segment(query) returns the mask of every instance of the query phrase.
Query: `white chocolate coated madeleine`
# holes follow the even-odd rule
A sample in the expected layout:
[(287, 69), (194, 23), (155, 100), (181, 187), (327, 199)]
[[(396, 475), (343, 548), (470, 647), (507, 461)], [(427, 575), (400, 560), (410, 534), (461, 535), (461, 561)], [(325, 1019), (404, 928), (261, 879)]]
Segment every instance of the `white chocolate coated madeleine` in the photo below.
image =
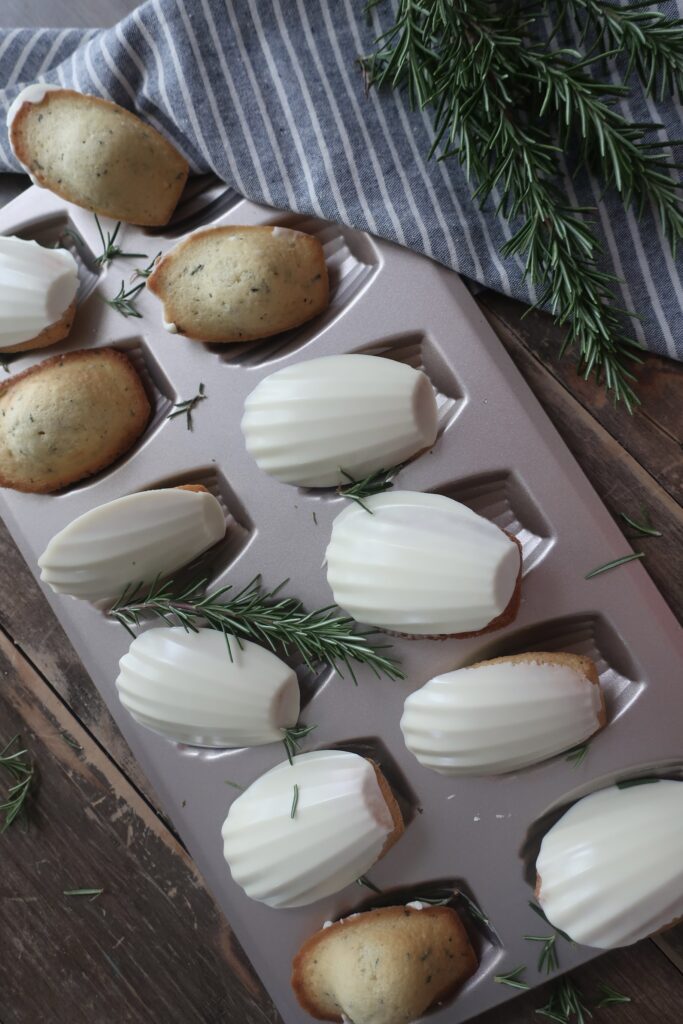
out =
[(457, 912), (449, 907), (424, 907), (408, 904), (377, 909), (352, 915), (318, 931), (305, 942), (293, 961), (292, 986), (303, 1008), (318, 1020), (347, 1020), (355, 1024), (408, 1024), (420, 1017), (432, 1005), (451, 996), (477, 970), (478, 960)]
[(392, 631), (414, 635), (455, 635), (481, 632), (511, 622), (518, 608), (521, 553), (516, 541), (462, 504), (442, 495), (396, 490), (373, 496), (364, 500), (372, 515), (357, 504), (349, 505), (334, 521), (327, 553), (327, 577), (336, 603), (358, 621)]
[(137, 493), (119, 498), (84, 513), (54, 536), (38, 560), (42, 578), (54, 591), (94, 602), (116, 599), (127, 585), (150, 584), (159, 576), (166, 576), (191, 561), (221, 539), (225, 533), (225, 518), (218, 500), (204, 489), (168, 488)]
[(603, 949), (629, 945), (673, 923), (683, 915), (683, 782), (663, 780), (654, 783), (605, 788), (578, 801), (544, 836), (536, 864), (538, 901), (551, 924), (565, 932), (577, 943)]
[(8, 352), (54, 344), (67, 336), (71, 326), (74, 311), (73, 307), (78, 287), (77, 265), (73, 256), (64, 249), (47, 249), (34, 242), (12, 237), (0, 236), (0, 291), (3, 297), (0, 306), (0, 351)]
[(357, 754), (339, 750), (321, 750), (299, 755), (272, 768), (248, 787), (233, 803), (223, 826), (224, 854), (233, 878), (250, 897), (275, 908), (301, 907), (341, 890), (367, 871), (404, 831), (400, 811), (384, 779), (372, 762)]
[(283, 482), (308, 487), (326, 487), (348, 482), (344, 472), (355, 478), (362, 478), (374, 471), (401, 463), (435, 444), (438, 427), (438, 411), (433, 388), (424, 373), (397, 361), (369, 355), (349, 354), (323, 357), (293, 364), (275, 372), (262, 380), (247, 398), (241, 426), (247, 449), (262, 470)]
[(596, 670), (591, 660), (577, 655), (534, 652), (484, 662), (434, 677), (406, 699), (401, 724), (406, 745), (423, 766), (446, 775), (499, 774), (531, 765), (582, 743), (605, 724), (605, 708)]
[(259, 745), (283, 740), (283, 730), (296, 724), (300, 705), (298, 682), (295, 672), (271, 652), (252, 642), (229, 637), (230, 649), (222, 632), (206, 628), (191, 633), (179, 626), (150, 629), (136, 637), (120, 661), (120, 672), (116, 682), (120, 700), (136, 721), (179, 742), (204, 746), (229, 748)]

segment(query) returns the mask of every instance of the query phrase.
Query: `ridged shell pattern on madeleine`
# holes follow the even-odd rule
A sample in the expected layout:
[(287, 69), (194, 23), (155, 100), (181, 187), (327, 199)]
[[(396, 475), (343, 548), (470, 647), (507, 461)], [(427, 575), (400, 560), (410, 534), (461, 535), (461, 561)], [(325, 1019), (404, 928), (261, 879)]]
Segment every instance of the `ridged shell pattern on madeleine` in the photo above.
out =
[(283, 482), (308, 487), (326, 487), (348, 482), (348, 476), (362, 478), (375, 471), (401, 463), (435, 444), (438, 427), (438, 411), (433, 388), (424, 373), (397, 361), (368, 355), (346, 354), (319, 358), (290, 365), (264, 378), (246, 399), (242, 426), (247, 449), (262, 470)]
[(324, 310), (328, 304), (328, 276), (322, 246), (315, 237), (287, 227), (229, 225), (204, 229), (187, 237), (159, 260), (147, 282), (149, 290), (160, 298), (163, 304), (163, 322), (167, 330), (199, 341), (219, 343), (244, 342), (264, 338), (301, 325)]
[(224, 536), (226, 527), (224, 515), (218, 500), (207, 491), (178, 488), (165, 488), (127, 495), (90, 510), (74, 520), (53, 537), (38, 561), (42, 580), (56, 592), (95, 602), (119, 598), (126, 585), (152, 584), (157, 577), (166, 577), (216, 543)]
[(406, 699), (400, 725), (408, 748), (423, 766), (445, 775), (498, 774), (529, 766), (580, 744), (601, 728), (605, 720), (604, 702), (595, 667), (590, 659), (578, 655), (535, 652), (489, 661), (436, 676)]
[(398, 808), (391, 810), (373, 763), (354, 753), (338, 750), (322, 750), (299, 755), (274, 767), (255, 781), (233, 802), (223, 826), (224, 854), (234, 879), (250, 897), (275, 908), (303, 906), (336, 892), (353, 882), (373, 865), (402, 828)]
[(668, 926), (683, 916), (683, 781), (660, 780), (655, 782), (608, 787), (579, 800), (548, 832), (543, 839), (536, 864), (538, 901), (551, 924), (567, 933), (573, 941), (585, 945), (605, 949), (628, 945)]
[(64, 249), (47, 249), (35, 242), (12, 237), (0, 236), (0, 292), (2, 296), (0, 307), (0, 351), (13, 351), (22, 348), (37, 347), (55, 343), (68, 335), (70, 322), (48, 336), (47, 329), (58, 325), (74, 302), (78, 287), (77, 265), (73, 255)]
[(515, 600), (521, 568), (521, 554), (516, 542), (497, 527), (462, 504), (442, 495), (397, 490), (375, 495), (363, 501), (372, 514), (357, 504), (350, 505), (335, 519), (326, 555), (327, 577), (336, 603), (358, 621), (395, 632), (418, 635), (447, 635), (483, 631), (509, 609)]
[(7, 121), (10, 142), (15, 155), (37, 185), (47, 188), (71, 202), (101, 215), (137, 225), (160, 226), (168, 222), (184, 187), (189, 169), (186, 161), (162, 135), (135, 115), (113, 102), (59, 87), (36, 83), (23, 89), (10, 106)]
[(134, 639), (127, 654), (122, 657), (116, 685), (122, 703), (137, 722), (178, 742), (211, 747), (235, 748), (282, 741), (284, 729), (295, 725), (299, 714), (299, 691), (296, 673), (273, 653), (254, 643), (229, 637), (230, 649), (222, 632), (204, 627), (194, 634), (179, 626), (150, 629)]

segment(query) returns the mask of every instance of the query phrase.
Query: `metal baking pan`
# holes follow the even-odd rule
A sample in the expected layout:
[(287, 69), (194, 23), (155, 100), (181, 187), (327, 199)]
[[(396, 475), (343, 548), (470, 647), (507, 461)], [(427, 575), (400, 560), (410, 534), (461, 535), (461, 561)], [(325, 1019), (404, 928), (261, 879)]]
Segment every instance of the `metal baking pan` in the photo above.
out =
[[(165, 230), (122, 228), (120, 240), (125, 250), (155, 254), (195, 228), (211, 223), (292, 225), (315, 234), (323, 242), (333, 290), (329, 311), (300, 329), (254, 345), (207, 346), (164, 332), (158, 300), (143, 292), (137, 303), (143, 319), (126, 319), (104, 303), (131, 274), (131, 262), (119, 260), (103, 271), (94, 262), (100, 246), (93, 216), (33, 187), (0, 213), (0, 230), (49, 243), (71, 227), (85, 242), (64, 237), (82, 264), (80, 304), (71, 337), (48, 352), (31, 353), (11, 363), (13, 373), (60, 351), (111, 344), (130, 352), (142, 371), (156, 411), (144, 437), (129, 454), (103, 473), (53, 496), (1, 492), (0, 509), (31, 568), (52, 535), (84, 511), (124, 494), (164, 484), (202, 481), (219, 497), (232, 521), (227, 540), (208, 554), (211, 583), (242, 586), (260, 572), (267, 587), (291, 579), (285, 592), (300, 597), (310, 610), (331, 603), (322, 563), (333, 519), (346, 503), (333, 492), (305, 492), (261, 474), (245, 449), (239, 425), (244, 398), (265, 375), (293, 361), (341, 352), (371, 352), (423, 366), (440, 395), (441, 433), (434, 448), (405, 467), (397, 481), (401, 488), (436, 491), (456, 498), (515, 534), (524, 550), (523, 598), (517, 621), (499, 632), (468, 640), (393, 640), (407, 675), (403, 684), (359, 672), (359, 686), (327, 669), (306, 680), (303, 720), (318, 724), (307, 747), (341, 746), (373, 755), (395, 787), (408, 819), (405, 835), (368, 874), (377, 887), (413, 895), (425, 884), (457, 884), (481, 907), (492, 925), (489, 929), (464, 912), (481, 959), (480, 968), (452, 1003), (433, 1012), (431, 1021), (456, 1024), (514, 996), (514, 990), (494, 982), (494, 976), (525, 962), (531, 987), (547, 979), (535, 973), (536, 954), (522, 936), (538, 932), (538, 919), (527, 904), (533, 895), (533, 864), (542, 833), (568, 802), (621, 778), (657, 773), (679, 776), (683, 758), (683, 704), (679, 695), (683, 644), (678, 624), (639, 562), (586, 581), (585, 572), (625, 552), (629, 546), (455, 274), (420, 256), (353, 230), (256, 206), (222, 188), (203, 191), (195, 185)], [(87, 604), (52, 594), (45, 594), (287, 1024), (306, 1019), (288, 985), (292, 958), (300, 943), (323, 923), (367, 904), (369, 892), (353, 885), (330, 898), (298, 910), (273, 910), (251, 900), (233, 883), (222, 853), (220, 827), (236, 792), (225, 779), (246, 785), (284, 757), (280, 744), (228, 752), (182, 747), (138, 726), (119, 705), (113, 680), (130, 639), (121, 627)], [(492, 656), (535, 648), (586, 653), (596, 659), (607, 700), (609, 722), (578, 769), (562, 757), (504, 777), (445, 778), (421, 767), (404, 745), (398, 725), (405, 696), (435, 674)], [(166, 419), (171, 403), (194, 396), (203, 381), (209, 398), (196, 409), (192, 433), (182, 419)], [(566, 943), (559, 950), (562, 970), (596, 957), (599, 951)]]

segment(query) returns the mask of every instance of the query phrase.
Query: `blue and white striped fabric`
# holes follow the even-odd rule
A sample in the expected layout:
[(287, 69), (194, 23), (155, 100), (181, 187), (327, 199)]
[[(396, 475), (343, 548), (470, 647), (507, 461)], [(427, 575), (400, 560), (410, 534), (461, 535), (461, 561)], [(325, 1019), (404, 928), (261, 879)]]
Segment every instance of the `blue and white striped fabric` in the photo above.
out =
[[(100, 95), (134, 110), (174, 141), (196, 171), (212, 171), (244, 196), (282, 208), (308, 213), (362, 228), (426, 254), (484, 285), (529, 302), (537, 297), (523, 277), (521, 260), (502, 260), (498, 253), (512, 230), (494, 214), (495, 199), (483, 213), (471, 199), (472, 190), (458, 164), (425, 160), (432, 140), (429, 115), (410, 110), (404, 97), (393, 93), (366, 92), (357, 57), (370, 51), (375, 34), (391, 21), (392, 3), (380, 5), (369, 24), (359, 0), (149, 0), (111, 30), (18, 29), (0, 32), (0, 104), (6, 108), (24, 84), (40, 79)], [(600, 185), (584, 176), (566, 184), (572, 202), (599, 207), (596, 225), (604, 244), (606, 266), (622, 278), (620, 304), (641, 314), (642, 324), (633, 326), (646, 346), (656, 352), (683, 359), (683, 293), (680, 270), (650, 210), (639, 224), (634, 212), (625, 213), (617, 196), (601, 196)], [(629, 120), (661, 122), (660, 138), (683, 138), (682, 110), (674, 101), (655, 105), (634, 82), (633, 97), (621, 101), (618, 108)], [(3, 128), (0, 137), (0, 170), (19, 170)], [(659, 6), (676, 17), (676, 3)]]

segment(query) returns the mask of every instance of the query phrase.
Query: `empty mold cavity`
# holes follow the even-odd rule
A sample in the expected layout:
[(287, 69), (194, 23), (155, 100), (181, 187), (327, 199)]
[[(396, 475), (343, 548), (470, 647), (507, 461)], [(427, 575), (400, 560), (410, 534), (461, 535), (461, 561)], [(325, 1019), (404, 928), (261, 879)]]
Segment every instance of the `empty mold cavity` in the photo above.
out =
[(147, 235), (174, 238), (209, 225), (234, 206), (241, 200), (241, 196), (212, 174), (200, 176), (190, 177), (170, 221), (162, 227), (144, 229)]
[(48, 216), (23, 225), (14, 234), (23, 240), (34, 240), (46, 248), (63, 248), (69, 251), (76, 261), (79, 281), (79, 286), (76, 297), (77, 305), (82, 304), (95, 288), (98, 282), (100, 269), (95, 256), (65, 212)]
[(460, 878), (446, 878), (427, 881), (372, 893), (355, 905), (346, 909), (338, 916), (337, 920), (352, 914), (389, 906), (405, 905), (409, 903), (423, 901), (430, 905), (437, 901), (439, 905), (448, 906), (456, 910), (462, 921), (479, 961), (478, 969), (469, 981), (457, 992), (460, 994), (490, 972), (500, 956), (502, 944), (493, 924), (486, 915), (486, 908), (477, 900), (469, 886)]
[(522, 546), (524, 576), (540, 562), (554, 542), (550, 527), (536, 504), (514, 472), (505, 470), (475, 476), (441, 487), (435, 487), (434, 491), (463, 503), (475, 512), (494, 523), (502, 529), (516, 537)]
[(373, 355), (401, 362), (425, 373), (429, 379), (435, 392), (439, 417), (439, 437), (455, 419), (466, 405), (465, 396), (452, 369), (443, 358), (428, 335), (413, 332), (382, 339), (356, 351), (360, 354)]
[(540, 815), (536, 818), (527, 831), (520, 853), (523, 864), (525, 881), (534, 889), (536, 882), (536, 863), (543, 838), (562, 816), (578, 801), (593, 793), (617, 784), (625, 785), (638, 783), (642, 780), (646, 780), (645, 785), (657, 783), (648, 780), (664, 779), (683, 781), (683, 760), (662, 762), (648, 762), (633, 766), (627, 770), (603, 775), (564, 794)]
[(164, 423), (177, 398), (175, 391), (157, 361), (141, 338), (132, 338), (118, 341), (114, 345), (108, 346), (124, 353), (130, 360), (141, 380), (151, 407), (150, 418), (141, 436), (132, 447), (111, 465), (94, 475), (89, 476), (56, 493), (60, 495), (66, 495), (95, 485), (104, 477), (132, 458), (137, 452)]
[(422, 813), (420, 801), (393, 757), (388, 748), (380, 738), (375, 736), (367, 737), (357, 737), (325, 745), (325, 749), (336, 749), (350, 751), (374, 762), (380, 770), (389, 784), (399, 806), (406, 828), (417, 815)]
[(264, 340), (240, 344), (210, 345), (210, 349), (220, 355), (222, 361), (247, 368), (260, 366), (285, 356), (304, 347), (332, 323), (370, 282), (379, 266), (378, 253), (369, 238), (355, 231), (314, 219), (279, 217), (275, 223), (302, 231), (316, 237), (321, 242), (328, 270), (330, 290), (330, 302), (325, 311), (301, 326)]
[(222, 472), (214, 464), (187, 471), (175, 476), (156, 481), (141, 489), (148, 490), (177, 487), (190, 484), (200, 484), (217, 499), (224, 513), (226, 524), (226, 532), (224, 538), (175, 575), (178, 581), (201, 577), (214, 580), (233, 565), (246, 548), (256, 533), (255, 528), (244, 507)]
[(477, 652), (472, 658), (473, 662), (496, 657), (534, 651), (565, 652), (590, 657), (595, 663), (605, 698), (608, 723), (612, 722), (631, 705), (643, 688), (643, 683), (636, 681), (637, 674), (635, 665), (626, 647), (609, 623), (597, 613), (564, 617), (537, 624), (510, 634), (493, 642)]

